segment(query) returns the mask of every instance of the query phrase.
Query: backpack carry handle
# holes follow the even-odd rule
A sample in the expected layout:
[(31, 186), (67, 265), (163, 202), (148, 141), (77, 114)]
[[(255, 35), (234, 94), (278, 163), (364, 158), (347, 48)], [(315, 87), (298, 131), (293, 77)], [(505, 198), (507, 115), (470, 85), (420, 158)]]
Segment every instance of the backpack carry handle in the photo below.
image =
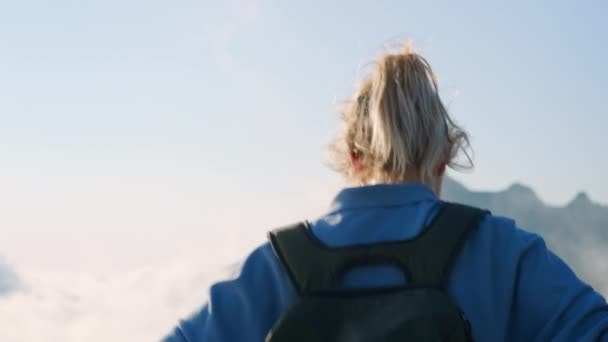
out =
[(308, 221), (270, 232), (269, 239), (274, 250), (284, 266), (298, 292), (303, 294), (341, 291), (340, 282), (344, 274), (355, 267), (365, 265), (391, 264), (399, 267), (407, 278), (408, 286), (445, 288), (453, 261), (472, 230), (476, 228), (488, 211), (453, 203), (444, 203), (430, 225), (418, 236), (410, 240), (396, 241), (331, 248), (325, 245), (312, 233)]

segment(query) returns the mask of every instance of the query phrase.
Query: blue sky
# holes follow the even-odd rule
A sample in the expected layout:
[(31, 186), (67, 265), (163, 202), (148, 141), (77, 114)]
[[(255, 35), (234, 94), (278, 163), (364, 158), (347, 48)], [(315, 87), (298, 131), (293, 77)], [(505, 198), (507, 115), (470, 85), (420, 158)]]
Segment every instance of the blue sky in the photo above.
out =
[(385, 47), (411, 38), (439, 75), (441, 93), (455, 119), (471, 132), (476, 164), (475, 172), (453, 175), (473, 189), (497, 190), (517, 181), (531, 185), (545, 202), (563, 205), (579, 191), (587, 191), (596, 202), (608, 203), (608, 165), (604, 137), (608, 120), (604, 103), (608, 73), (608, 25), (603, 17), (608, 7), (601, 1), (487, 2), (450, 1), (308, 2), (252, 0), (210, 1), (41, 1), (25, 0), (0, 3), (0, 212), (0, 252), (19, 262), (40, 266), (120, 268), (126, 265), (149, 263), (187, 251), (211, 250), (220, 254), (239, 249), (238, 239), (261, 240), (267, 227), (320, 214), (341, 182), (324, 164), (324, 147), (337, 130), (336, 104), (348, 98), (358, 78)]

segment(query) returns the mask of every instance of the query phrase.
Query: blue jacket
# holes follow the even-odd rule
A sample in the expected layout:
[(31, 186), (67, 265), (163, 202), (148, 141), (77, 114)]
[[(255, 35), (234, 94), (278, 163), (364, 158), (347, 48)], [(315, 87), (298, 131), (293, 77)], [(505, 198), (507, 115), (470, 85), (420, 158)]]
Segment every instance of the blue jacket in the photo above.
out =
[[(558, 257), (548, 250), (542, 238), (517, 228), (514, 222), (507, 218), (488, 215), (467, 241), (454, 263), (448, 286), (449, 293), (470, 320), (475, 341), (608, 341), (608, 307), (603, 297), (576, 277), (572, 270)], [(216, 284), (211, 287), (209, 301), (201, 310), (179, 324), (165, 342), (234, 341), (263, 341), (269, 330), (294, 299), (295, 291), (268, 243), (250, 253), (237, 279)], [(378, 185), (344, 189), (338, 194), (329, 213), (310, 224), (312, 231), (327, 246), (341, 246), (412, 238), (418, 235), (438, 211), (441, 201), (425, 186), (418, 184)], [(355, 287), (404, 284), (403, 274), (390, 267), (377, 266), (358, 269), (346, 275), (343, 285)]]

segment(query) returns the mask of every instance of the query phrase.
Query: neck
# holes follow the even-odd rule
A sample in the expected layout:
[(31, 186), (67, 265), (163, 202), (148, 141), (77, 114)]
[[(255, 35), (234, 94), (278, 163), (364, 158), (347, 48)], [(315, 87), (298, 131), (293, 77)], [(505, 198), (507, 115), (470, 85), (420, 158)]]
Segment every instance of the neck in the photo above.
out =
[(416, 175), (407, 175), (404, 177), (402, 177), (396, 180), (391, 180), (383, 178), (373, 178), (364, 180), (358, 185), (364, 186), (368, 185), (387, 184), (399, 184), (418, 183), (423, 184), (430, 188), (434, 192), (437, 197), (440, 197), (442, 188), (443, 177), (441, 176), (436, 177), (433, 181), (432, 184), (428, 184), (428, 182), (424, 182), (420, 176)]

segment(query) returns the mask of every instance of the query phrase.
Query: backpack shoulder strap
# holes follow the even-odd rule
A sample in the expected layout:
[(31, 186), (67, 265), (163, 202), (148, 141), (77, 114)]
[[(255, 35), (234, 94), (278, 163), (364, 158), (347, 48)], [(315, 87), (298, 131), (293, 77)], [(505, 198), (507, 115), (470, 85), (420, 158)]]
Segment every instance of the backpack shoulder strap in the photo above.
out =
[(490, 213), (489, 211), (454, 203), (446, 203), (431, 223), (416, 239), (411, 241), (407, 246), (409, 250), (408, 267), (414, 282), (418, 285), (426, 285), (446, 288), (453, 264), (469, 236), (478, 228), (483, 218)]
[(408, 286), (422, 286), (445, 287), (447, 282), (453, 261), (472, 230), (478, 226), (481, 219), (489, 212), (479, 209), (454, 203), (445, 203), (430, 225), (417, 237), (410, 240), (332, 248), (326, 246), (313, 235), (307, 222), (299, 223), (269, 232), (269, 240), (277, 256), (285, 268), (292, 282), (300, 294), (307, 293), (330, 292), (339, 289), (341, 279), (346, 272), (357, 266), (375, 264), (393, 264), (400, 268), (408, 278)]
[(287, 272), (293, 284), (299, 293), (307, 292), (315, 288), (328, 286), (332, 271), (327, 269), (327, 265), (324, 261), (328, 256), (325, 248), (318, 244), (311, 232), (308, 222), (301, 222), (270, 231), (268, 237), (273, 250)]

